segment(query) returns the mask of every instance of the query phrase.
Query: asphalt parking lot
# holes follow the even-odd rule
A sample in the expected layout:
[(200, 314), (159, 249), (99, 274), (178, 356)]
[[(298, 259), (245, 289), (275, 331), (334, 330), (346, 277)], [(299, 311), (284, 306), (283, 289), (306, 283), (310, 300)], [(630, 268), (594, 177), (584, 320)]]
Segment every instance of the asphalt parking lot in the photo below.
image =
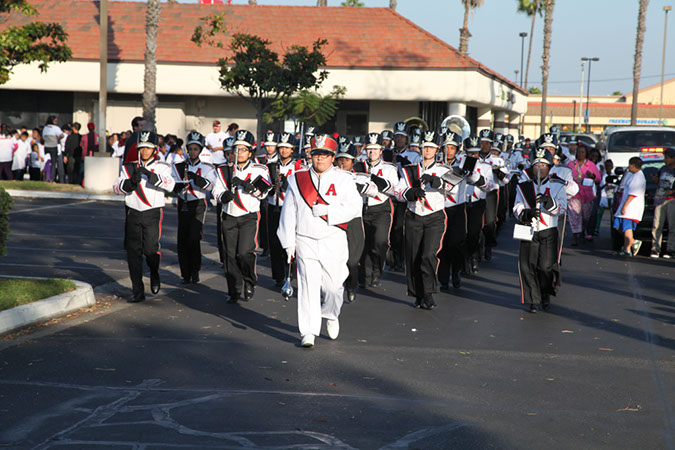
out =
[[(564, 250), (564, 284), (549, 313), (528, 314), (521, 305), (516, 268), (517, 247), (506, 227), (491, 263), (484, 263), (477, 276), (465, 279), (462, 289), (437, 296), (438, 308), (432, 312), (414, 309), (405, 294), (403, 273), (386, 273), (381, 288), (359, 292), (355, 303), (343, 306), (340, 337), (334, 342), (322, 335), (314, 349), (299, 349), (295, 301), (285, 302), (269, 278), (268, 261), (260, 257), (260, 278), (254, 300), (236, 305), (225, 304), (225, 281), (217, 263), (208, 260), (200, 285), (182, 288), (170, 267), (175, 266), (175, 210), (167, 206), (164, 219), (162, 291), (144, 303), (129, 305), (120, 299), (103, 309), (21, 336), (0, 341), (0, 448), (390, 448), (675, 448), (673, 406), (675, 379), (675, 266), (666, 260), (618, 259), (609, 250), (609, 229), (593, 245)], [(12, 216), (9, 254), (1, 260), (1, 273), (78, 277), (98, 286), (127, 275), (121, 236), (123, 209), (122, 203), (18, 201)], [(204, 253), (215, 252), (215, 214), (208, 214)]]

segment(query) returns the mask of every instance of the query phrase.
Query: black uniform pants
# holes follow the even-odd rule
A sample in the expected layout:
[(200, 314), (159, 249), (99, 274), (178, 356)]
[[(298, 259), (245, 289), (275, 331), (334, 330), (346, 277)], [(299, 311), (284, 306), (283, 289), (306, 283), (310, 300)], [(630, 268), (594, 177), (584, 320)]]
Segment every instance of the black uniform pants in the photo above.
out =
[(225, 274), (228, 285), (228, 294), (235, 298), (239, 297), (242, 291), (244, 281), (254, 286), (257, 278), (256, 271), (256, 257), (255, 250), (257, 245), (256, 240), (259, 216), (256, 212), (237, 217), (222, 213), (222, 235), (225, 257)]
[(446, 230), (444, 235), (442, 248), (439, 254), (438, 279), (441, 285), (445, 285), (449, 284), (450, 269), (455, 274), (464, 268), (466, 257), (467, 214), (466, 213), (465, 202), (445, 209), (447, 220)]
[(220, 262), (224, 264), (224, 249), (222, 235), (222, 205), (219, 201), (216, 206), (217, 218), (216, 229), (217, 235), (217, 241), (219, 257)]
[(258, 235), (258, 242), (260, 247), (265, 251), (269, 251), (268, 234), (268, 201), (261, 201), (260, 206), (260, 218)]
[(202, 258), (200, 242), (203, 236), (202, 231), (205, 219), (207, 206), (206, 200), (199, 200), (185, 201), (179, 198), (177, 206), (178, 212), (177, 249), (179, 264), (182, 278), (187, 279), (198, 274), (201, 267), (201, 258)]
[(407, 207), (407, 203), (398, 202), (394, 202), (394, 206), (393, 221), (391, 226), (389, 238), (390, 246), (390, 250), (388, 258), (388, 265), (392, 268), (402, 266), (404, 259), (404, 251), (405, 247), (404, 234), (404, 226)]
[(514, 174), (509, 183), (508, 196), (508, 211), (509, 215), (513, 215), (512, 211), (514, 206), (517, 192), (518, 178), (518, 174)]
[(267, 232), (268, 238), (272, 274), (272, 278), (278, 282), (283, 281), (287, 275), (286, 271), (287, 259), (286, 253), (281, 244), (277, 235), (277, 230), (279, 226), (281, 207), (273, 205), (268, 205), (267, 212), (267, 216), (268, 220), (267, 224), (268, 228)]
[(504, 225), (506, 221), (508, 205), (509, 194), (508, 194), (510, 186), (508, 184), (499, 188), (498, 202), (497, 211), (497, 231), (501, 229)]
[(364, 253), (365, 241), (364, 224), (360, 216), (349, 221), (347, 231), (346, 229), (349, 255), (347, 263), (349, 274), (344, 284), (345, 288), (349, 291), (354, 291), (357, 286), (357, 282), (360, 275), (359, 263)]
[(496, 236), (496, 228), (497, 212), (499, 197), (499, 190), (496, 189), (486, 194), (485, 218), (483, 226), (483, 234), (485, 238), (485, 247), (494, 247), (497, 245)]
[(161, 227), (163, 215), (163, 208), (156, 208), (141, 212), (131, 208), (126, 208), (125, 239), (125, 245), (133, 294), (140, 294), (144, 292), (143, 275), (143, 259), (144, 255), (153, 277), (159, 277), (160, 255), (160, 247)]
[(480, 256), (480, 241), (484, 218), (486, 205), (486, 201), (484, 199), (471, 203), (467, 203), (467, 207), (466, 211), (467, 217), (467, 256), (470, 258), (474, 258), (478, 259)]
[(558, 244), (556, 257), (556, 261), (554, 269), (554, 286), (557, 290), (562, 284), (561, 266), (562, 252), (563, 246), (564, 244), (565, 228), (567, 220), (567, 214), (565, 213), (558, 217)]
[(444, 209), (425, 216), (421, 216), (408, 211), (405, 218), (405, 241), (406, 273), (408, 294), (418, 299), (422, 299), (426, 295), (439, 292), (437, 279), (438, 255), (446, 225), (446, 217)]
[(361, 259), (361, 264), (359, 274), (359, 282), (365, 283), (373, 279), (380, 279), (384, 269), (384, 265), (389, 245), (389, 236), (392, 220), (392, 208), (391, 201), (387, 200), (386, 202), (372, 207), (364, 206), (363, 215), (363, 226), (365, 234), (365, 247)]
[(519, 271), (522, 296), (522, 302), (530, 304), (541, 302), (542, 297), (552, 295), (555, 289), (554, 284), (554, 271), (557, 260), (558, 242), (558, 228), (551, 228), (539, 232), (535, 232), (532, 241), (521, 241), (519, 256)]

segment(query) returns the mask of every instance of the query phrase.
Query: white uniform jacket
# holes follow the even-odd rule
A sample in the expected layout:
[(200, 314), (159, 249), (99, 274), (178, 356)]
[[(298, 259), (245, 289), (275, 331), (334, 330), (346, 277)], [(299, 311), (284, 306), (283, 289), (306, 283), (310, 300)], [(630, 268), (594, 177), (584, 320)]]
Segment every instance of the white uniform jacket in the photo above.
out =
[[(425, 216), (440, 210), (443, 210), (445, 206), (446, 190), (451, 189), (450, 183), (443, 181), (441, 187), (437, 189), (431, 187), (429, 183), (421, 184), (421, 177), (426, 174), (441, 177), (452, 168), (448, 166), (439, 164), (434, 161), (429, 166), (425, 168), (422, 163), (404, 166), (402, 172), (402, 177), (399, 182), (396, 189), (396, 194), (399, 201), (407, 202), (408, 210), (420, 216)], [(405, 197), (406, 192), (413, 187), (422, 187), (426, 193), (425, 197), (412, 202), (407, 200)]]
[[(451, 207), (465, 203), (467, 199), (467, 181), (465, 177), (461, 182), (453, 186), (447, 186), (451, 188), (445, 192), (445, 208)], [(464, 160), (464, 155), (457, 155), (454, 161), (447, 165), (450, 171), (454, 167), (462, 168)]]
[[(125, 204), (130, 208), (139, 211), (144, 211), (156, 208), (162, 208), (165, 204), (165, 192), (174, 190), (175, 181), (172, 175), (172, 166), (165, 162), (159, 161), (153, 159), (144, 165), (139, 162), (133, 162), (122, 165), (120, 175), (113, 185), (113, 191), (119, 195), (125, 195)], [(133, 189), (131, 185), (131, 177), (143, 167), (157, 175), (157, 179), (154, 184), (150, 183), (146, 174), (142, 174), (140, 183)]]
[[(279, 160), (275, 162), (277, 173), (286, 179), (286, 186), (290, 178), (295, 172), (303, 167), (302, 161), (291, 158), (285, 165)], [(270, 205), (283, 207), (286, 191), (282, 188), (270, 191), (267, 200)], [(273, 185), (277, 180), (272, 179)]]
[[(186, 161), (173, 165), (173, 176), (176, 181), (176, 186), (175, 190), (178, 190), (178, 196), (185, 201), (189, 201), (205, 199), (207, 192), (212, 190), (216, 182), (216, 174), (214, 166), (199, 159), (194, 165), (191, 161)], [(186, 168), (188, 172), (194, 173), (205, 179), (207, 183), (203, 188), (198, 187), (192, 179), (187, 183), (181, 183), (187, 179)]]
[[(280, 223), (277, 232), (281, 245), (284, 249), (295, 248), (297, 235), (315, 240), (319, 240), (338, 234), (346, 235), (346, 227), (349, 221), (359, 216), (362, 209), (362, 200), (357, 190), (353, 175), (333, 166), (319, 176), (312, 168), (299, 170), (290, 177), (285, 199), (281, 212)], [(314, 205), (325, 205), (326, 214), (322, 216), (315, 216), (313, 210)], [(322, 256), (329, 260), (332, 255), (328, 254)]]
[(389, 200), (389, 196), (395, 196), (395, 189), (399, 181), (398, 168), (396, 164), (380, 160), (372, 166), (367, 161), (364, 165), (366, 173), (372, 176), (376, 176), (385, 180), (389, 184), (384, 190), (380, 191), (375, 186), (375, 192), (364, 196), (364, 203), (368, 206), (374, 206), (382, 204)]
[[(568, 201), (578, 193), (579, 189), (578, 184), (574, 181), (571, 167), (560, 165), (556, 165), (550, 168), (549, 177), (555, 178), (553, 175), (563, 180)], [(523, 182), (531, 180), (535, 182), (537, 181), (530, 170), (524, 170), (520, 175), (519, 182)]]
[[(421, 154), (419, 152), (412, 150), (407, 146), (404, 150), (396, 155), (408, 160), (410, 164), (416, 164), (421, 162), (422, 160)], [(404, 165), (408, 165), (408, 163), (404, 163), (398, 162), (398, 157), (397, 159), (399, 170), (401, 170)]]
[(506, 176), (502, 182), (493, 172), (493, 182), (489, 191), (496, 190), (505, 185), (508, 184), (509, 179), (508, 177), (509, 173), (508, 169), (504, 160), (498, 156), (490, 155), (484, 158), (483, 159), (482, 155), (478, 158), (483, 162), (490, 165), (492, 171), (496, 171), (498, 170), (505, 174)]
[[(262, 192), (257, 189), (251, 194), (246, 193), (241, 185), (244, 181), (249, 180), (254, 183), (259, 182), (263, 183), (268, 187), (272, 185), (267, 166), (248, 161), (242, 168), (228, 164), (222, 164), (216, 168), (216, 182), (212, 192), (214, 196), (220, 203), (222, 194), (227, 190), (232, 190), (235, 195), (233, 200), (223, 204), (223, 212), (230, 216), (237, 217), (252, 213), (256, 213), (260, 211), (260, 202), (270, 191)], [(232, 184), (236, 184), (233, 190)]]
[[(558, 217), (567, 211), (567, 195), (565, 189), (565, 183), (561, 179), (546, 177), (538, 187), (536, 181), (528, 181), (518, 184), (516, 198), (513, 211), (517, 218), (524, 209), (532, 208), (536, 208), (540, 209), (540, 219), (533, 218), (531, 224), (536, 232), (557, 227), (558, 223)], [(539, 200), (532, 201), (540, 195), (549, 195), (555, 203), (549, 211), (541, 206)]]
[(474, 203), (486, 198), (487, 193), (494, 189), (495, 184), (493, 179), (492, 166), (479, 158), (471, 175), (468, 179), (467, 195), (469, 203)]

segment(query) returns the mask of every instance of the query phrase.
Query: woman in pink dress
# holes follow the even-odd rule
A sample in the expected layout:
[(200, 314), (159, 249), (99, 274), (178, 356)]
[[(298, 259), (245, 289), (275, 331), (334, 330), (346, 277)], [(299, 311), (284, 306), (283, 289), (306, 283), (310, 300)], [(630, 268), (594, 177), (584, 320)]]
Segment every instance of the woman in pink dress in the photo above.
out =
[[(583, 232), (586, 228), (593, 208), (593, 201), (596, 197), (594, 186), (600, 183), (601, 179), (601, 175), (595, 164), (587, 158), (588, 154), (588, 147), (581, 142), (579, 142), (576, 154), (576, 159), (567, 165), (571, 168), (574, 181), (579, 185), (579, 192), (568, 202), (568, 213), (570, 225), (573, 233), (573, 237), (572, 246), (578, 245), (583, 236)], [(592, 240), (592, 236), (586, 236), (586, 240)]]

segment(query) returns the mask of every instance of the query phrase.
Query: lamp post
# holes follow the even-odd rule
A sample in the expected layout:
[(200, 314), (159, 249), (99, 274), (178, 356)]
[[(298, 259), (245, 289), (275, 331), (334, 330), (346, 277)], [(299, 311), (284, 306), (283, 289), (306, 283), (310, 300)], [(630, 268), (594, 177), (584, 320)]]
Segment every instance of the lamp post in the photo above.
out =
[(663, 48), (662, 61), (661, 82), (660, 91), (659, 114), (659, 125), (662, 125), (662, 115), (663, 101), (664, 79), (665, 62), (666, 54), (666, 42), (667, 32), (668, 12), (673, 8), (670, 6), (664, 6), (663, 10), (665, 14), (664, 29)]
[(519, 35), (521, 38), (521, 57), (520, 72), (521, 76), (520, 81), (520, 85), (522, 88), (523, 84), (523, 66), (524, 46), (524, 39), (529, 35), (525, 32), (520, 32)]
[(587, 98), (585, 116), (586, 128), (586, 132), (589, 133), (590, 131), (590, 88), (591, 68), (592, 62), (600, 61), (598, 57), (582, 57), (581, 60), (584, 61), (588, 61), (588, 68), (587, 91)]
[(515, 74), (515, 80), (517, 84), (518, 82), (518, 76), (519, 72), (518, 70), (514, 70)]

